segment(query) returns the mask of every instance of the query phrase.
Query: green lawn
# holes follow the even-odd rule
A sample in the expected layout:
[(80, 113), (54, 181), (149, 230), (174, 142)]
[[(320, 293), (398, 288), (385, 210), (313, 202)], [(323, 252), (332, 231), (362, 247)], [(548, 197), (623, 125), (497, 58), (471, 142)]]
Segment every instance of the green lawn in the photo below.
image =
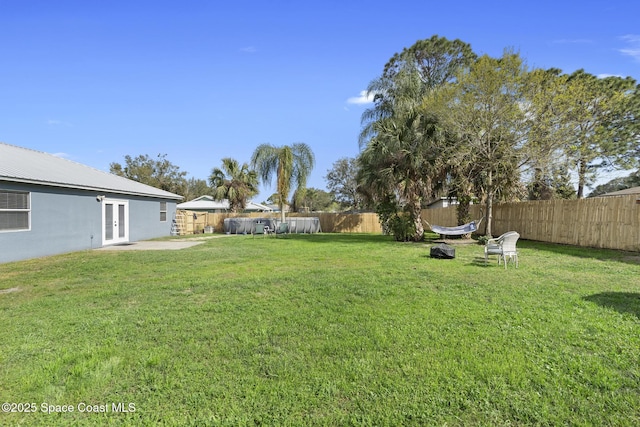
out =
[[(640, 426), (640, 254), (580, 248), (520, 241), (520, 269), (483, 265), (481, 245), (459, 245), (456, 260), (430, 259), (429, 244), (398, 243), (384, 235), (293, 235), (285, 239), (234, 236), (210, 240), (200, 246), (178, 251), (115, 252), (89, 251), (0, 265), (0, 364), (0, 402), (16, 403), (9, 410), (35, 409), (37, 413), (0, 413), (0, 425), (371, 425), (546, 425)], [(43, 413), (43, 409), (63, 410), (67, 404), (74, 412)]]

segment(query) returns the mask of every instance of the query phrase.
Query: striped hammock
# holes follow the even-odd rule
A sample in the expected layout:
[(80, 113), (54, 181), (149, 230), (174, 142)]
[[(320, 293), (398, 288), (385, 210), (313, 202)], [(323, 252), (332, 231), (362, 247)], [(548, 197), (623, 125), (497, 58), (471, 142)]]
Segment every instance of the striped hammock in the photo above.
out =
[(453, 236), (469, 234), (475, 232), (482, 221), (482, 217), (480, 220), (475, 221), (462, 225), (453, 227), (449, 227), (434, 225), (432, 225), (425, 221), (425, 222), (433, 232), (442, 235), (449, 236)]

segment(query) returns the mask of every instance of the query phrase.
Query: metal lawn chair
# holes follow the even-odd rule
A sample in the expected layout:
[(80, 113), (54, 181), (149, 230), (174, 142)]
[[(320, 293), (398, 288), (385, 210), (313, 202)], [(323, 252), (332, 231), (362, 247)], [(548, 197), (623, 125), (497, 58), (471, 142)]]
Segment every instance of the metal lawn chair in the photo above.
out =
[(257, 235), (261, 235), (264, 237), (268, 235), (269, 231), (267, 225), (264, 223), (256, 223), (255, 222), (254, 227), (252, 234), (255, 239), (256, 234)]
[(277, 238), (278, 235), (285, 235), (289, 234), (289, 226), (287, 222), (283, 222), (279, 223), (275, 230), (275, 234)]

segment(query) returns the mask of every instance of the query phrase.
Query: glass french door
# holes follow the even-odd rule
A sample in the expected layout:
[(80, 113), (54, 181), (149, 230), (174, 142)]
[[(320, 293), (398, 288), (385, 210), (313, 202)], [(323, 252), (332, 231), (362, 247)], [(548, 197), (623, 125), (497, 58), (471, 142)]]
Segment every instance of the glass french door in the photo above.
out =
[(111, 244), (127, 242), (129, 241), (128, 201), (121, 200), (105, 199), (103, 202), (103, 244), (107, 245)]

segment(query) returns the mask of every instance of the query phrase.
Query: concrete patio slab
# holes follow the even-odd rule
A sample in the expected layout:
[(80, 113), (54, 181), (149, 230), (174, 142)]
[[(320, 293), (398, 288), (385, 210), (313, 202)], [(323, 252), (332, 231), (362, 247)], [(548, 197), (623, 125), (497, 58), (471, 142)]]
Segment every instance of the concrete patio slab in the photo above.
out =
[(178, 250), (188, 248), (203, 243), (208, 240), (218, 238), (230, 237), (230, 235), (222, 234), (217, 234), (213, 235), (204, 235), (200, 237), (194, 237), (182, 239), (159, 241), (147, 241), (131, 242), (106, 246), (99, 248), (94, 249), (96, 250), (118, 251), (127, 250)]
[(203, 239), (196, 241), (147, 241), (133, 242), (122, 244), (111, 245), (98, 248), (95, 250), (114, 251), (137, 250), (178, 250), (187, 248), (204, 243)]

